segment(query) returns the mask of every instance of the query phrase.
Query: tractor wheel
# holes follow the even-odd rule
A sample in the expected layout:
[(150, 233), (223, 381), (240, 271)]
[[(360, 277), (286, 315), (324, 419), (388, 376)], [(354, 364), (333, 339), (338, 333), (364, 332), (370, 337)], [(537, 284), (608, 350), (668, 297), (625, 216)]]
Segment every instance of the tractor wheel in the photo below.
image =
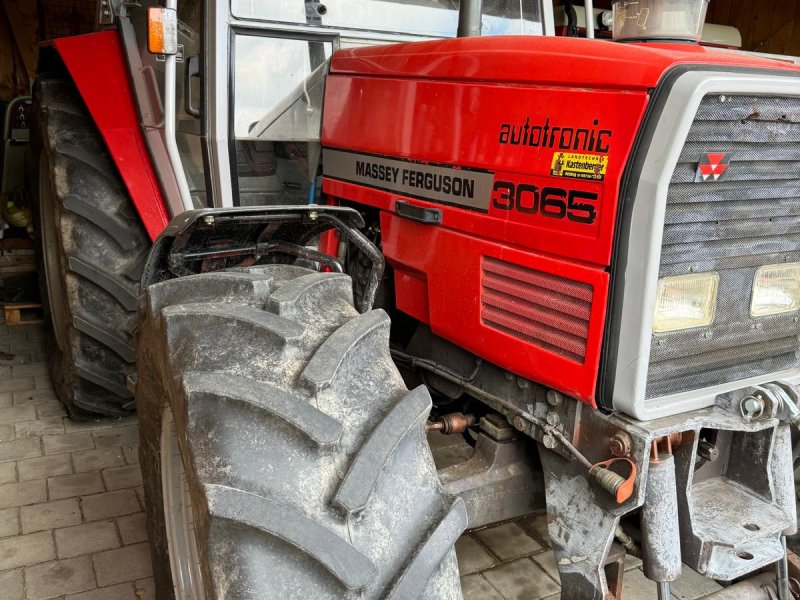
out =
[(35, 89), (34, 152), (38, 151), (38, 194), (37, 227), (43, 295), (47, 296), (45, 307), (52, 335), (48, 345), (51, 374), (56, 392), (72, 418), (85, 418), (90, 415), (122, 416), (133, 412), (135, 401), (125, 382), (135, 369), (134, 341), (138, 284), (150, 244), (149, 239), (99, 133), (72, 83), (59, 77), (39, 77)]
[(149, 286), (140, 309), (139, 371), (136, 392), (141, 432), (140, 460), (144, 476), (149, 531), (158, 598), (183, 600), (344, 599), (461, 599), (454, 544), (468, 522), (463, 500), (443, 495), (423, 429), (432, 401), (424, 386), (408, 392), (389, 354), (389, 317), (379, 309), (360, 315), (353, 307), (351, 280), (347, 275), (316, 272), (293, 266), (271, 266), (195, 275)]

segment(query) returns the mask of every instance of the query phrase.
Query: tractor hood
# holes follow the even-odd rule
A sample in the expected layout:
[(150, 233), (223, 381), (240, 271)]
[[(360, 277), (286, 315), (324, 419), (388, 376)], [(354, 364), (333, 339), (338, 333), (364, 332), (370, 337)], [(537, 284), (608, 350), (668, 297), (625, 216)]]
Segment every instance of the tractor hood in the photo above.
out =
[(408, 77), (444, 80), (574, 86), (578, 80), (582, 86), (594, 88), (643, 90), (655, 87), (667, 71), (676, 66), (690, 64), (777, 70), (799, 72), (799, 68), (789, 63), (686, 43), (626, 44), (607, 41), (550, 37), (504, 36), (462, 38), (344, 50), (336, 53), (332, 60), (331, 74), (357, 74), (361, 76)]

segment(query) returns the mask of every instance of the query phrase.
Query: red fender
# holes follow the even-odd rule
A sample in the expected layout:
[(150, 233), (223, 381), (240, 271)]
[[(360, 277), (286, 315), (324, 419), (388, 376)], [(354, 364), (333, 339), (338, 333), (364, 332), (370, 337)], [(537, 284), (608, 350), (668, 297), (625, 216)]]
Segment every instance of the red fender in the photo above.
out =
[(57, 39), (53, 44), (64, 63), (103, 138), (149, 235), (154, 240), (168, 224), (170, 217), (139, 122), (138, 115), (118, 32), (110, 30), (91, 34)]

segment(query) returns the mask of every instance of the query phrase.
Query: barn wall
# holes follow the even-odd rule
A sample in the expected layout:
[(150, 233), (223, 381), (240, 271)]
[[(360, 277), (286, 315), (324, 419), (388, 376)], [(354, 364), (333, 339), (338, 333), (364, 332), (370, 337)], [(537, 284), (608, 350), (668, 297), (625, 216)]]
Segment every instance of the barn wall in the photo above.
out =
[(41, 18), (41, 39), (46, 40), (62, 37), (89, 33), (95, 30), (97, 4), (96, 0), (39, 0), (39, 7)]
[(800, 0), (712, 0), (709, 7), (707, 22), (736, 26), (742, 34), (744, 49), (753, 51), (800, 56)]

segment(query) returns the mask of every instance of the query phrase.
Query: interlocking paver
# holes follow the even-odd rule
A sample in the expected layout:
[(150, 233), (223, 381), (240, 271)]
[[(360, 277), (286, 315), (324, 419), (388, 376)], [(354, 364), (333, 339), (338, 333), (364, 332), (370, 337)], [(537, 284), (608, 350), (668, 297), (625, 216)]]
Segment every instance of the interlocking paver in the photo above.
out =
[(34, 387), (36, 389), (52, 389), (52, 382), (49, 375), (39, 375), (33, 377)]
[(0, 423), (12, 423), (24, 421), (28, 421), (36, 419), (35, 407), (28, 405), (24, 405), (22, 406), (15, 406), (4, 408), (0, 408)]
[(470, 574), (490, 567), (498, 561), (473, 537), (468, 535), (463, 535), (456, 543), (456, 549), (459, 567), (459, 571), (462, 576)]
[(150, 576), (152, 571), (148, 544), (143, 543), (103, 552), (93, 555), (93, 559), (99, 587), (146, 578)]
[(14, 462), (9, 461), (9, 462), (0, 463), (0, 484), (15, 482), (17, 479), (17, 473), (16, 466)]
[(17, 460), (42, 455), (40, 439), (37, 437), (33, 438), (0, 442), (0, 461)]
[(67, 433), (76, 432), (90, 432), (98, 430), (109, 429), (112, 427), (112, 422), (108, 419), (94, 419), (86, 421), (75, 421), (69, 419), (65, 421), (65, 426)]
[(120, 546), (116, 528), (113, 521), (100, 521), (55, 530), (55, 537), (58, 558), (65, 558), (112, 549)]
[(518, 521), (518, 524), (524, 529), (541, 544), (545, 547), (550, 547), (550, 542), (547, 524), (547, 514), (543, 512), (541, 513), (527, 517)]
[(142, 482), (141, 470), (138, 464), (133, 464), (115, 468), (106, 469), (102, 471), (102, 476), (107, 489), (111, 491), (125, 488), (141, 486)]
[(140, 600), (156, 600), (155, 591), (155, 586), (153, 578), (151, 577), (146, 579), (135, 581), (135, 589), (137, 596)]
[(146, 514), (143, 512), (118, 518), (117, 522), (123, 542), (126, 545), (142, 542), (147, 540), (146, 522)]
[(135, 489), (137, 497), (142, 507), (147, 507), (144, 490), (143, 486), (140, 486)]
[(672, 596), (677, 600), (697, 600), (707, 595), (720, 590), (722, 587), (713, 580), (702, 576), (692, 569), (683, 564), (681, 577), (670, 585)]
[(64, 560), (60, 560), (25, 568), (25, 583), (29, 600), (43, 600), (52, 598), (66, 594), (80, 592), (94, 588), (96, 584), (90, 556), (83, 556)]
[[(60, 416), (62, 418), (66, 416), (66, 410), (60, 402), (56, 401), (47, 401), (34, 404), (33, 406), (36, 408), (37, 418), (44, 418)], [(69, 420), (64, 420), (65, 424), (65, 428)]]
[(49, 435), (52, 434), (56, 435), (64, 433), (63, 419), (57, 415), (56, 417), (44, 418), (31, 421), (19, 422), (15, 423), (16, 434), (17, 438), (27, 438), (35, 436)]
[(21, 378), (0, 378), (0, 392), (13, 392), (31, 390), (35, 388), (35, 384), (33, 379), (28, 377), (23, 377)]
[(50, 477), (72, 473), (70, 457), (68, 454), (60, 454), (33, 458), (17, 461), (17, 467), (20, 481)]
[(133, 425), (131, 426), (117, 427), (93, 432), (93, 436), (97, 447), (115, 447), (127, 445), (137, 445), (139, 442), (139, 433), (138, 426)]
[(55, 548), (51, 531), (30, 534), (0, 539), (0, 571), (21, 567), (55, 559)]
[(0, 424), (0, 442), (10, 441), (15, 439), (15, 429), (13, 424)]
[(23, 573), (21, 569), (16, 570), (0, 572), (0, 589), (3, 593), (2, 597), (6, 600), (23, 600), (24, 596), (23, 585)]
[(104, 469), (124, 465), (125, 461), (124, 456), (119, 446), (114, 447), (98, 448), (72, 453), (74, 467), (76, 472), (98, 471)]
[(549, 576), (557, 582), (559, 581), (559, 574), (554, 555), (552, 551), (547, 551), (535, 555), (531, 557)]
[(47, 490), (45, 480), (35, 480), (23, 482), (0, 485), (0, 509), (40, 503), (47, 501)]
[(19, 508), (10, 508), (6, 509), (0, 510), (0, 538), (20, 534), (19, 519)]
[(13, 394), (13, 404), (16, 406), (21, 405), (32, 404), (47, 401), (58, 401), (54, 391), (45, 389), (46, 390), (31, 390), (15, 392)]
[(128, 464), (139, 464), (139, 444), (134, 445), (127, 445), (123, 446), (123, 450), (125, 458)]
[(107, 587), (99, 588), (85, 592), (66, 596), (65, 600), (143, 600), (143, 595), (136, 595), (135, 588), (130, 582)]
[(12, 377), (29, 377), (48, 374), (48, 366), (46, 362), (35, 362), (30, 364), (13, 366), (12, 369)]
[(46, 454), (52, 454), (85, 450), (90, 449), (94, 447), (94, 441), (89, 432), (83, 433), (75, 433), (60, 435), (48, 435), (42, 437), (44, 448)]
[(657, 593), (656, 584), (645, 577), (643, 573), (640, 569), (636, 569), (625, 572), (623, 580), (623, 599), (629, 597), (638, 600), (657, 600)]
[(559, 587), (544, 571), (529, 558), (523, 558), (501, 565), (483, 573), (490, 585), (500, 593), (505, 600), (540, 600), (558, 591)]
[(20, 508), (20, 519), (23, 533), (28, 533), (80, 524), (82, 519), (78, 500), (73, 498), (26, 506)]
[(486, 579), (479, 574), (474, 574), (461, 577), (462, 592), (464, 600), (504, 600), (488, 582)]
[(94, 472), (73, 474), (48, 478), (47, 483), (50, 499), (59, 499), (86, 495), (104, 491), (104, 487), (100, 473)]
[(502, 560), (508, 560), (524, 556), (542, 549), (540, 544), (515, 523), (512, 522), (476, 531), (474, 534), (492, 553)]
[(86, 521), (105, 519), (136, 513), (142, 511), (134, 489), (127, 489), (111, 492), (98, 494), (81, 498), (81, 507)]

